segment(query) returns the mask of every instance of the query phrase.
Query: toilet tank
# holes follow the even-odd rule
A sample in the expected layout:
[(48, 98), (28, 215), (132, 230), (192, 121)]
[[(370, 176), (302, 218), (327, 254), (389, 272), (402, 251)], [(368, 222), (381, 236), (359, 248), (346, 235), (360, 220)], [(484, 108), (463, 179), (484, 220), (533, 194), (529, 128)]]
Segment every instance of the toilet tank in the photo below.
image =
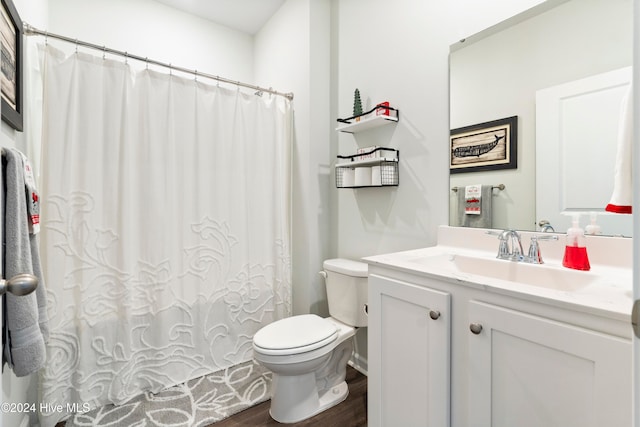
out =
[(365, 308), (367, 303), (368, 291), (367, 283), (368, 279), (368, 266), (366, 263), (344, 259), (332, 259), (324, 261), (323, 266), (326, 276), (326, 287), (330, 316), (348, 325), (356, 327), (365, 327), (369, 324)]

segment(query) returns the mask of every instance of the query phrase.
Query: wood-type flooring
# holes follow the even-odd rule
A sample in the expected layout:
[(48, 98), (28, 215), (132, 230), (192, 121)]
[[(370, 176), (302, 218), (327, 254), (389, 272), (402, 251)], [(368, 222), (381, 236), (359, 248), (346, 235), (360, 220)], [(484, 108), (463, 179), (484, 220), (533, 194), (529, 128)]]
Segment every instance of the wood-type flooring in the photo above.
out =
[(367, 427), (367, 377), (348, 366), (346, 379), (349, 387), (349, 395), (345, 401), (313, 417), (301, 422), (292, 424), (282, 424), (275, 421), (269, 416), (270, 400), (247, 409), (219, 422), (212, 424), (207, 427), (268, 427), (283, 426), (306, 427)]

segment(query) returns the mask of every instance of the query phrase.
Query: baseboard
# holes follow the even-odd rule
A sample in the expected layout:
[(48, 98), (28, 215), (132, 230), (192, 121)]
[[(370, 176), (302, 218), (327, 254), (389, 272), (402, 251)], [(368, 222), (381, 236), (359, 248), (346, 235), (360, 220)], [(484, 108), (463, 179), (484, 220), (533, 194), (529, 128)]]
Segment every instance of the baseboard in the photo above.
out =
[(363, 357), (356, 353), (354, 353), (348, 363), (348, 365), (352, 367), (361, 373), (366, 376), (368, 376), (368, 366), (367, 359)]

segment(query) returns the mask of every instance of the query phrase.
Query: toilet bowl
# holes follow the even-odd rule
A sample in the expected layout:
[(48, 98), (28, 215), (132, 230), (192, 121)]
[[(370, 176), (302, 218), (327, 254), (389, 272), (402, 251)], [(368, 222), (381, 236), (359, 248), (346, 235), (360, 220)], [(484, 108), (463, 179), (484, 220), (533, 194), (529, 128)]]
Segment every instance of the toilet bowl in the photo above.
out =
[(326, 279), (329, 310), (331, 317), (323, 318), (314, 314), (299, 315), (279, 320), (264, 327), (255, 334), (253, 341), (254, 359), (273, 372), (270, 415), (275, 420), (282, 423), (295, 423), (306, 419), (344, 401), (349, 393), (345, 380), (347, 363), (353, 352), (353, 339), (357, 327), (368, 325), (365, 310), (366, 300), (367, 265), (356, 261), (336, 259), (325, 261), (323, 275)]
[[(353, 351), (352, 337), (355, 333), (355, 328), (345, 325), (334, 319), (309, 314), (287, 318), (264, 327), (254, 337), (254, 358), (273, 373), (271, 406), (270, 413), (275, 420), (284, 423), (299, 422), (343, 401), (348, 396), (348, 390), (345, 380), (347, 363)], [(290, 347), (284, 346), (279, 342), (289, 342)]]

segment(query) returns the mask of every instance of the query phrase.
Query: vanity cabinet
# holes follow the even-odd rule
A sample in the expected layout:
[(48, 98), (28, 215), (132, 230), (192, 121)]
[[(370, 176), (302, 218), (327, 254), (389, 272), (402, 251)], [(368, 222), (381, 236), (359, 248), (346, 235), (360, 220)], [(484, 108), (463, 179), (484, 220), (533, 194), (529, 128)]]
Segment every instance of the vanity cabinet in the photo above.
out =
[(630, 426), (632, 417), (632, 350), (630, 326), (621, 320), (586, 311), (572, 310), (543, 301), (490, 292), (481, 287), (374, 265), (369, 265), (369, 336), (368, 406), (370, 427), (416, 426), (431, 427), (540, 427)]
[(368, 389), (369, 411), (368, 420), (369, 426), (445, 426), (449, 424), (449, 415), (450, 317), (450, 294), (440, 291), (374, 275), (369, 277), (369, 331), (368, 335), (369, 345), (368, 362), (369, 366)]
[[(468, 406), (470, 426), (512, 427), (565, 426), (631, 426), (631, 342), (627, 340), (537, 316), (477, 301), (469, 301), (470, 330), (467, 335), (469, 354), (468, 366), (469, 394)], [(626, 389), (630, 393), (620, 393)]]

